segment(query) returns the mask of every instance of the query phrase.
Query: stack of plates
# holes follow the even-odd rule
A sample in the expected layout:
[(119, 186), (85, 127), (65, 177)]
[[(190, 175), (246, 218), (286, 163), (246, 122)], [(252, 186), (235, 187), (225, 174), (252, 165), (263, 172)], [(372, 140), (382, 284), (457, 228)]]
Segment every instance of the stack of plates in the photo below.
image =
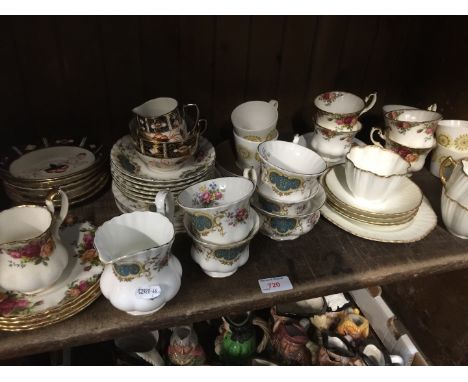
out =
[(89, 235), (94, 235), (95, 227), (88, 222), (84, 222), (71, 225), (61, 229), (60, 235), (62, 242), (70, 253), (69, 262), (61, 277), (54, 285), (47, 289), (34, 294), (24, 294), (13, 291), (0, 290), (0, 330), (7, 331), (20, 331), (36, 329), (62, 321), (80, 312), (100, 296), (99, 282), (103, 267), (99, 260), (96, 251), (93, 247), (93, 243), (89, 241)]
[(53, 189), (60, 188), (65, 191), (72, 205), (88, 199), (98, 193), (106, 184), (109, 178), (105, 157), (105, 153), (101, 145), (87, 143), (86, 137), (80, 140), (68, 139), (61, 139), (50, 142), (44, 138), (41, 145), (27, 145), (23, 147), (13, 147), (3, 154), (0, 159), (0, 176), (3, 181), (5, 192), (14, 203), (21, 204), (43, 204), (46, 197)]
[(437, 220), (435, 213), (417, 185), (408, 178), (404, 178), (404, 184), (398, 192), (394, 194), (384, 202), (373, 202), (361, 199), (355, 198), (347, 186), (344, 164), (339, 164), (326, 172), (320, 179), (327, 195), (327, 201), (322, 211), (323, 216), (339, 227), (357, 236), (376, 241), (405, 243), (420, 240), (424, 237), (435, 227)]
[[(215, 151), (211, 143), (205, 137), (200, 137), (198, 150), (195, 155), (185, 162), (182, 168), (169, 171), (159, 171), (153, 168), (150, 169), (136, 152), (131, 138), (128, 134), (116, 142), (111, 151), (111, 171), (113, 180), (112, 189), (117, 207), (124, 213), (136, 211), (155, 211), (154, 201), (158, 190), (170, 190), (176, 196), (187, 187), (208, 179), (212, 179), (215, 175)], [(184, 232), (182, 209), (176, 206), (174, 224), (176, 232)]]

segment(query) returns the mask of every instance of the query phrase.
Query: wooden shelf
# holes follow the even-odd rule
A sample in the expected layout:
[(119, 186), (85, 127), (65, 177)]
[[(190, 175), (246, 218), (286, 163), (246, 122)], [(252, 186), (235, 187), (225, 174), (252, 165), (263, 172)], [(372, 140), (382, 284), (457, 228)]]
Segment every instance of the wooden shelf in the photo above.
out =
[[(449, 271), (468, 267), (468, 242), (453, 236), (446, 231), (440, 218), (440, 182), (425, 170), (414, 176), (414, 180), (420, 185), (439, 217), (439, 224), (431, 234), (421, 241), (409, 244), (390, 244), (368, 241), (351, 235), (322, 219), (310, 233), (294, 241), (288, 242), (276, 242), (259, 234), (251, 243), (249, 262), (232, 276), (224, 279), (214, 279), (206, 276), (190, 257), (190, 239), (184, 234), (178, 234), (172, 250), (183, 265), (182, 286), (177, 296), (160, 311), (150, 316), (133, 317), (117, 310), (102, 296), (83, 312), (67, 320), (49, 327), (28, 332), (14, 333), (0, 332), (0, 360), (72, 346), (108, 340), (135, 330), (153, 330), (218, 317), (229, 312), (239, 312), (271, 306), (278, 302), (299, 300), (369, 286), (393, 282), (419, 276)], [(90, 204), (75, 209), (75, 213), (91, 219), (98, 224), (119, 213), (109, 191)], [(293, 284), (293, 290), (269, 294), (261, 294), (257, 279), (287, 275)]]

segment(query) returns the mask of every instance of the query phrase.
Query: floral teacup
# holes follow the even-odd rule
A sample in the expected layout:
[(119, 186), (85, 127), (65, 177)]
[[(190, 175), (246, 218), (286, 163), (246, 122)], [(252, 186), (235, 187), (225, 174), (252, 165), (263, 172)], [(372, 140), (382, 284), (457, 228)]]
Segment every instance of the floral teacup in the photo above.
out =
[[(68, 199), (65, 193), (61, 190), (50, 193), (46, 200), (46, 207), (31, 205), (13, 207), (0, 213), (0, 286), (5, 289), (25, 293), (35, 293), (51, 286), (58, 280), (68, 263), (69, 255), (66, 249), (61, 243), (58, 230), (68, 211)], [(58, 217), (54, 217), (54, 211), (53, 198), (60, 193), (61, 198), (61, 208)]]
[(234, 132), (239, 136), (252, 141), (265, 141), (276, 128), (278, 117), (278, 103), (275, 99), (268, 102), (262, 101), (252, 101), (246, 102), (236, 107), (231, 114), (231, 120), (234, 127)]
[[(387, 104), (389, 105), (384, 105), (382, 108), (384, 116), (388, 112), (401, 109), (418, 109), (418, 108), (410, 106), (393, 104)], [(430, 105), (426, 108), (426, 109), (430, 111), (437, 111), (437, 104), (435, 103)]]
[(466, 156), (468, 156), (468, 121), (460, 120), (443, 120), (438, 123), (437, 129), (435, 133), (438, 144), (447, 148), (457, 151), (461, 151), (466, 153)]
[(243, 177), (224, 177), (201, 182), (189, 187), (180, 193), (177, 200), (179, 204), (190, 217), (193, 235), (204, 241), (216, 244), (228, 244), (240, 241), (246, 238), (253, 228), (254, 220), (250, 210), (249, 200), (255, 189), (253, 182)]
[(315, 152), (307, 148), (294, 143), (283, 141), (268, 141), (260, 144), (258, 148), (258, 153), (261, 161), (260, 172), (260, 177), (258, 180), (258, 188), (261, 193), (271, 199), (282, 202), (300, 202), (310, 197), (312, 193), (317, 188), (317, 178), (326, 170), (327, 166), (324, 160)]
[(385, 114), (385, 124), (388, 130), (388, 137), (394, 141), (407, 147), (420, 148), (432, 148), (434, 143), (434, 136), (438, 123), (442, 118), (442, 114), (435, 112), (426, 110), (414, 109), (401, 109), (389, 112)]
[(371, 129), (370, 137), (371, 141), (376, 145), (382, 147), (381, 143), (374, 139), (374, 133), (377, 132), (380, 138), (385, 141), (385, 148), (393, 151), (400, 155), (405, 160), (410, 163), (410, 167), (409, 172), (416, 172), (421, 170), (424, 165), (427, 156), (432, 150), (436, 145), (435, 141), (433, 147), (429, 148), (413, 148), (404, 146), (397, 143), (393, 141), (385, 135), (381, 129), (375, 127)]
[(369, 95), (363, 100), (359, 97), (351, 93), (340, 91), (330, 91), (319, 95), (314, 99), (314, 104), (317, 109), (315, 121), (318, 125), (332, 130), (345, 131), (353, 131), (355, 126), (358, 121), (358, 117), (372, 108), (375, 104), (377, 97), (377, 93), (373, 93)]

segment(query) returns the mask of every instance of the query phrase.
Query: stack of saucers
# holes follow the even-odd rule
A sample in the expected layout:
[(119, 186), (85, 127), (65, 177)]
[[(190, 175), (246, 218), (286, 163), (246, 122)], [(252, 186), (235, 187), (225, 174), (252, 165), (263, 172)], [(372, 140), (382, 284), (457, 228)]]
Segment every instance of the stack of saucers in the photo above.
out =
[[(158, 190), (170, 190), (175, 196), (188, 187), (203, 180), (214, 178), (215, 150), (211, 143), (205, 137), (200, 137), (197, 152), (178, 169), (170, 171), (159, 171), (149, 165), (137, 154), (131, 137), (127, 135), (116, 142), (111, 151), (111, 170), (113, 181), (112, 189), (116, 204), (120, 211), (124, 213), (136, 211), (155, 211), (154, 201)], [(183, 212), (176, 206), (174, 221), (176, 232), (183, 232)]]
[(42, 202), (53, 189), (60, 188), (67, 193), (71, 205), (87, 200), (103, 189), (109, 178), (107, 167), (105, 151), (101, 145), (90, 143), (86, 137), (79, 140), (71, 139), (48, 140), (43, 138), (41, 144), (30, 144), (19, 147), (14, 146), (1, 154), (0, 161), (0, 177), (3, 181), (4, 188), (8, 197), (16, 204), (37, 204)]
[(261, 228), (261, 232), (272, 239), (280, 241), (287, 240), (293, 240), (311, 231), (320, 218), (320, 210), (326, 199), (325, 192), (316, 179), (326, 170), (326, 163), (320, 156), (310, 149), (293, 143), (282, 141), (267, 141), (259, 145), (258, 150), (260, 162), (259, 180), (253, 168), (249, 170), (249, 174), (257, 184), (257, 192), (252, 201), (252, 205), (264, 220)]
[(376, 146), (356, 146), (351, 148), (345, 163), (333, 167), (321, 177), (321, 183), (327, 195), (327, 201), (321, 212), (327, 219), (344, 230), (357, 236), (376, 241), (405, 243), (419, 240), (426, 236), (436, 225), (436, 217), (429, 203), (422, 193), (418, 186), (407, 177), (410, 164), (393, 151)]
[(211, 277), (221, 278), (229, 276), (235, 273), (237, 269), (246, 263), (249, 257), (249, 244), (260, 228), (260, 219), (258, 215), (250, 206), (249, 201), (255, 189), (254, 183), (244, 177), (224, 177), (198, 183), (184, 190), (178, 197), (177, 203), (185, 210), (186, 214), (184, 219), (185, 229), (193, 241), (191, 249), (191, 254), (194, 261), (199, 264), (203, 271)]

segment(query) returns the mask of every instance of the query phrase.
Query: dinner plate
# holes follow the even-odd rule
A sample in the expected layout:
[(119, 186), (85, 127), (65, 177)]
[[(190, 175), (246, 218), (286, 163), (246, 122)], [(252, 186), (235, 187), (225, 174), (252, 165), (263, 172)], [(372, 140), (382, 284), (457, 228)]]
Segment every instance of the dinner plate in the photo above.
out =
[(385, 216), (404, 215), (411, 214), (411, 211), (416, 210), (421, 204), (423, 197), (422, 192), (418, 186), (408, 178), (403, 177), (402, 182), (402, 187), (384, 202), (374, 202), (355, 198), (347, 186), (345, 172), (345, 164), (340, 164), (329, 169), (323, 176), (323, 183), (329, 193), (353, 211), (360, 214)]
[(111, 151), (111, 162), (118, 170), (132, 178), (149, 182), (155, 181), (159, 182), (166, 181), (172, 182), (177, 180), (193, 178), (206, 171), (215, 162), (215, 150), (211, 143), (204, 137), (200, 137), (198, 150), (191, 158), (187, 160), (181, 168), (171, 171), (162, 171), (150, 170), (138, 155), (133, 145), (130, 135), (126, 135), (117, 141), (114, 145)]
[(436, 215), (432, 209), (428, 200), (424, 197), (416, 215), (409, 223), (401, 225), (400, 229), (396, 226), (386, 227), (363, 223), (344, 217), (337, 212), (326, 203), (321, 210), (323, 216), (332, 223), (345, 231), (359, 237), (370, 240), (375, 241), (393, 243), (408, 243), (418, 241), (422, 239), (430, 233), (435, 227), (437, 223), (437, 219)]

